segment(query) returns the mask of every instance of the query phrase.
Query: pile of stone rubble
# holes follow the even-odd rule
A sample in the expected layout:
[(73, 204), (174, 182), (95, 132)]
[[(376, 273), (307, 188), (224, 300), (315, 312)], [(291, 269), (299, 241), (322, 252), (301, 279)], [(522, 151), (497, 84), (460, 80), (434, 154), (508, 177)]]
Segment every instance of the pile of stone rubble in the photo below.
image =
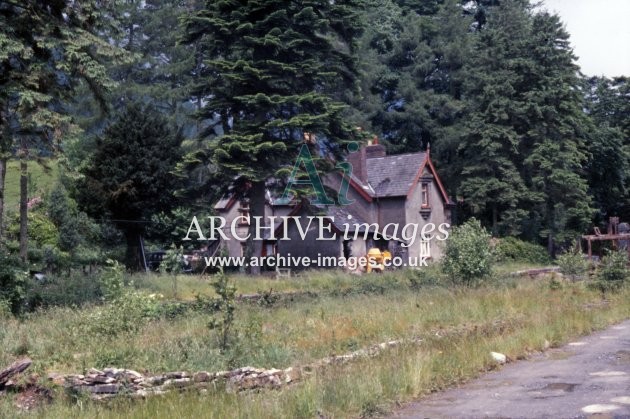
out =
[(229, 371), (223, 371), (212, 373), (203, 371), (194, 373), (182, 372), (173, 372), (157, 375), (145, 375), (129, 369), (107, 368), (101, 370), (91, 369), (85, 374), (77, 374), (63, 375), (52, 373), (47, 378), (54, 383), (76, 392), (88, 393), (93, 399), (101, 400), (121, 395), (126, 395), (137, 398), (142, 398), (153, 395), (163, 394), (171, 390), (180, 390), (190, 388), (205, 390), (212, 387), (221, 387), (229, 391), (237, 391), (261, 388), (277, 388), (300, 379), (301, 375), (300, 370), (289, 368), (283, 370), (275, 369), (261, 369), (249, 367), (245, 367)]
[[(93, 400), (104, 400), (125, 395), (134, 398), (143, 398), (154, 395), (164, 394), (173, 390), (195, 389), (203, 392), (209, 389), (223, 389), (230, 392), (268, 388), (275, 389), (300, 381), (306, 375), (329, 366), (344, 364), (362, 358), (368, 358), (376, 356), (382, 352), (405, 344), (418, 345), (424, 341), (420, 338), (413, 338), (388, 341), (367, 347), (347, 354), (330, 356), (302, 366), (283, 369), (268, 369), (245, 367), (229, 371), (209, 372), (204, 371), (193, 373), (180, 371), (156, 375), (144, 374), (129, 369), (107, 368), (100, 370), (92, 368), (84, 374), (67, 374), (49, 373), (48, 378), (54, 385), (61, 386), (72, 392), (89, 394)], [(449, 335), (464, 335), (470, 333), (487, 333), (491, 331), (504, 331), (510, 328), (516, 320), (509, 322), (499, 319), (488, 325), (469, 325), (435, 331), (432, 335), (436, 338), (442, 338)], [(14, 376), (18, 375), (28, 368), (32, 361), (28, 359), (23, 359), (0, 371), (0, 392), (3, 385), (11, 383)], [(495, 360), (497, 355), (506, 356), (492, 353)]]

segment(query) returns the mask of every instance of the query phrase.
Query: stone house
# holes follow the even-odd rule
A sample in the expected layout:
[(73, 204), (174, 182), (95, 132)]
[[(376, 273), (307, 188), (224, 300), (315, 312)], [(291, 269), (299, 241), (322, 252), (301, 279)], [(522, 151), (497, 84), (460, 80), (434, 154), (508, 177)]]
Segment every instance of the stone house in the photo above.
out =
[[(274, 228), (275, 234), (270, 234), (271, 226), (267, 228), (261, 256), (278, 255), (307, 256), (315, 259), (318, 255), (333, 257), (365, 256), (368, 250), (375, 247), (387, 251), (404, 259), (415, 258), (439, 259), (443, 252), (443, 240), (423, 240), (419, 237), (413, 240), (403, 240), (399, 230), (397, 239), (383, 238), (383, 233), (392, 233), (392, 225), (387, 232), (382, 230), (389, 224), (398, 224), (401, 230), (405, 225), (418, 225), (418, 235), (427, 224), (436, 225), (435, 234), (438, 226), (451, 223), (451, 215), (454, 204), (449, 198), (430, 157), (430, 151), (387, 156), (384, 145), (376, 143), (364, 147), (348, 156), (347, 161), (352, 164), (353, 172), (350, 178), (347, 199), (353, 203), (348, 205), (312, 206), (304, 202), (282, 205), (268, 192), (265, 216), (288, 217), (299, 217), (302, 230), (292, 218), (286, 227), (277, 224)], [(226, 219), (224, 230), (229, 230), (233, 220), (240, 216), (236, 229), (240, 237), (245, 237), (249, 227), (249, 208), (247, 202), (231, 195), (221, 199), (214, 207), (216, 214)], [(230, 256), (244, 256), (245, 241), (232, 238), (222, 244)], [(344, 174), (333, 172), (322, 178), (323, 184), (332, 191), (339, 191)], [(336, 234), (333, 240), (321, 240), (319, 227), (312, 225), (308, 228), (308, 216), (319, 216), (325, 225), (326, 237)]]

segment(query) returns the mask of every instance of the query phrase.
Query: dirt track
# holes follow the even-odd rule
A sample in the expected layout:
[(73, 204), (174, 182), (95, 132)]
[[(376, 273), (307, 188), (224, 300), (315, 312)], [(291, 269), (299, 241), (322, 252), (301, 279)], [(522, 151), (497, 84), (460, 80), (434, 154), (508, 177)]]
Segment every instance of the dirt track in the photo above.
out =
[(630, 418), (630, 319), (606, 330), (575, 341), (562, 348), (552, 349), (529, 360), (507, 365), (498, 371), (490, 373), (461, 387), (434, 394), (418, 402), (412, 403), (394, 414), (394, 418), (579, 418), (586, 417), (609, 418)]

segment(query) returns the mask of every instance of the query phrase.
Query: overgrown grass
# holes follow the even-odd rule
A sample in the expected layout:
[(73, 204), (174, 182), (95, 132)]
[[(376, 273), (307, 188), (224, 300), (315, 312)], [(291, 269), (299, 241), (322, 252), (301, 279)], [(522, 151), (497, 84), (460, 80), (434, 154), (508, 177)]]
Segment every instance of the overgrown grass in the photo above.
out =
[[(376, 292), (394, 289), (406, 289), (416, 281), (419, 285), (436, 284), (444, 280), (437, 264), (421, 270), (410, 270), (386, 272), (382, 274), (376, 274), (357, 276), (334, 270), (308, 271), (295, 275), (291, 278), (253, 277), (242, 274), (231, 274), (230, 278), (236, 287), (238, 295), (243, 295), (268, 292), (271, 290), (276, 293), (299, 292), (312, 292), (330, 295), (342, 295), (357, 291), (371, 291)], [(197, 295), (206, 296), (214, 296), (212, 289), (209, 284), (212, 276), (184, 275), (178, 275), (175, 281), (171, 275), (141, 274), (131, 278), (136, 288), (145, 290), (151, 293), (161, 294), (167, 300), (194, 300)]]
[[(551, 287), (549, 281), (513, 280), (475, 289), (434, 287), (411, 289), (387, 288), (375, 293), (350, 292), (343, 295), (330, 295), (302, 303), (270, 308), (250, 305), (240, 306), (237, 312), (237, 327), (240, 331), (232, 350), (222, 355), (218, 350), (215, 337), (207, 327), (208, 316), (202, 313), (150, 322), (135, 333), (107, 336), (86, 334), (82, 324), (90, 310), (57, 309), (27, 317), (22, 321), (6, 319), (0, 332), (0, 343), (4, 349), (0, 357), (0, 364), (5, 364), (26, 353), (35, 360), (34, 371), (79, 372), (85, 368), (111, 365), (155, 372), (174, 370), (215, 370), (246, 365), (281, 368), (293, 365), (302, 365), (334, 353), (342, 353), (387, 340), (420, 336), (424, 343), (388, 351), (376, 358), (317, 372), (302, 382), (282, 390), (257, 393), (228, 394), (220, 389), (206, 393), (172, 394), (143, 401), (118, 401), (108, 406), (85, 403), (76, 404), (61, 398), (51, 406), (34, 414), (49, 417), (313, 417), (318, 414), (334, 417), (370, 415), (388, 410), (393, 404), (466, 380), (492, 367), (489, 351), (502, 352), (516, 359), (533, 350), (541, 349), (546, 339), (556, 346), (573, 337), (630, 317), (630, 290), (625, 289), (602, 300), (602, 295), (580, 283)], [(15, 413), (7, 400), (0, 399), (0, 416)], [(364, 281), (365, 277), (343, 277), (340, 282)], [(322, 288), (333, 279), (322, 277)]]
[[(445, 284), (450, 283), (441, 272), (438, 265), (434, 264), (426, 268), (415, 270), (391, 271), (380, 274), (364, 275), (359, 277), (333, 270), (308, 271), (297, 274), (290, 278), (275, 278), (271, 276), (250, 277), (244, 274), (231, 274), (230, 277), (237, 288), (238, 294), (243, 295), (267, 292), (271, 290), (276, 293), (285, 292), (312, 292), (336, 295), (342, 295), (358, 290), (405, 289), (416, 284), (420, 286), (435, 284)], [(151, 274), (135, 274), (131, 279), (136, 287), (151, 293), (161, 294), (167, 300), (194, 300), (197, 295), (206, 296), (214, 296), (212, 289), (209, 285), (211, 276), (187, 275), (178, 275), (176, 279), (169, 275)], [(498, 264), (494, 267), (495, 276), (501, 278), (513, 272), (529, 269), (542, 267), (542, 265), (525, 262), (510, 262)]]

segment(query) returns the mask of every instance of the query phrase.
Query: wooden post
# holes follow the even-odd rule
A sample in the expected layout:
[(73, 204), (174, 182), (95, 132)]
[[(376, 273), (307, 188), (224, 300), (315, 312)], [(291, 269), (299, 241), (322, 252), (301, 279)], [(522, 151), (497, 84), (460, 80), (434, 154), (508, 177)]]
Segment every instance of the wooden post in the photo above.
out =
[(587, 239), (588, 255), (589, 261), (593, 260), (592, 259), (592, 244), (590, 239)]

